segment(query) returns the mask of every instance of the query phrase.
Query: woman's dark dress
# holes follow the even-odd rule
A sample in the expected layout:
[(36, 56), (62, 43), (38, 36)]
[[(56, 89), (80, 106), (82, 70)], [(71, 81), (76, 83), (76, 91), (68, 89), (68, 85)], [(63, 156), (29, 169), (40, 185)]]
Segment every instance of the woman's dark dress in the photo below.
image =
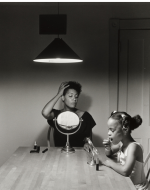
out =
[[(93, 118), (88, 112), (84, 112), (84, 113), (81, 118), (83, 119), (82, 123), (80, 128), (75, 134), (69, 135), (69, 142), (71, 146), (76, 147), (83, 147), (85, 143), (84, 141), (85, 137), (90, 137), (92, 128), (93, 128), (96, 124)], [(52, 127), (54, 128), (54, 132), (55, 146), (57, 147), (61, 147), (66, 145), (67, 137), (67, 135), (61, 134), (56, 128), (53, 120), (47, 120), (48, 124)], [(54, 109), (52, 110), (53, 112), (56, 119), (57, 117), (61, 112), (62, 111)]]

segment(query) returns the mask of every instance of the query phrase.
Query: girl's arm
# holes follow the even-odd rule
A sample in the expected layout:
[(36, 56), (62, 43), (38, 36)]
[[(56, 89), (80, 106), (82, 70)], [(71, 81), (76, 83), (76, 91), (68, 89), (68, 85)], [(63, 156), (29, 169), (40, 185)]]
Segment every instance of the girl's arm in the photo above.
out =
[(132, 143), (128, 148), (126, 163), (123, 165), (122, 165), (119, 163), (117, 163), (112, 160), (107, 160), (104, 162), (103, 163), (104, 165), (113, 169), (117, 172), (124, 176), (127, 176), (128, 177), (131, 173), (135, 164), (136, 159), (139, 152), (141, 151), (139, 146), (134, 143)]
[(105, 148), (105, 152), (106, 156), (110, 157), (111, 156), (115, 153), (119, 151), (120, 147), (120, 143), (119, 143), (116, 145), (112, 144), (109, 139), (104, 139), (103, 144)]
[(48, 102), (44, 107), (42, 111), (42, 115), (47, 119), (53, 119), (54, 117), (54, 112), (53, 114), (52, 110), (54, 106), (58, 100), (63, 94), (64, 89), (68, 87), (69, 85), (66, 84), (69, 82), (64, 82), (60, 85), (57, 95)]

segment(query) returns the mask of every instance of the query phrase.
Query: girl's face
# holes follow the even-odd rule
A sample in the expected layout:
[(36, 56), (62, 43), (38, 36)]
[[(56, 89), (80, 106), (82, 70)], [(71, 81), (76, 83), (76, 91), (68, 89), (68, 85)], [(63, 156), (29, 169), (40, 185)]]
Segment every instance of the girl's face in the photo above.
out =
[(113, 144), (118, 144), (123, 138), (124, 133), (123, 132), (121, 124), (116, 120), (111, 118), (109, 118), (107, 123), (108, 127), (108, 136), (110, 140)]
[(72, 89), (68, 89), (65, 95), (63, 96), (62, 97), (63, 100), (66, 106), (70, 108), (75, 108), (77, 104), (78, 100), (78, 96), (79, 96), (76, 90)]

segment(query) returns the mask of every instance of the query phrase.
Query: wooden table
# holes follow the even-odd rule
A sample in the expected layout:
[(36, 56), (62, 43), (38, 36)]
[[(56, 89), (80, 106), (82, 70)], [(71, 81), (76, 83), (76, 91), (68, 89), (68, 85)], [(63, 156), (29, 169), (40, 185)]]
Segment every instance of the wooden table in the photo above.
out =
[[(42, 153), (45, 147), (41, 147), (40, 153), (30, 153), (31, 148), (19, 147), (14, 153), (0, 168), (0, 190), (135, 190), (135, 188), (131, 181), (129, 177), (124, 177), (117, 173), (113, 170), (109, 168), (104, 166), (100, 166), (100, 171), (96, 171), (96, 166), (91, 166), (87, 164), (87, 153), (81, 148), (76, 149), (75, 153), (67, 155), (65, 153), (61, 153), (61, 149), (53, 147), (48, 152)], [(100, 159), (106, 160), (103, 148), (98, 148), (100, 155)]]

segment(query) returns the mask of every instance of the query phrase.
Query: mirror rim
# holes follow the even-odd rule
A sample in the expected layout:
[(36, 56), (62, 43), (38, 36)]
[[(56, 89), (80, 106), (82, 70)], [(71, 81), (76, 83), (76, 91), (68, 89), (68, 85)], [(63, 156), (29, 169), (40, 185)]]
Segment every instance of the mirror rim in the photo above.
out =
[[(62, 128), (66, 130), (70, 130), (74, 129), (78, 127), (80, 123), (80, 118), (79, 117), (75, 112), (67, 110), (68, 111), (64, 111), (59, 114), (58, 115), (56, 121), (57, 119), (57, 124)], [(76, 118), (78, 118), (78, 124), (77, 125), (67, 126), (63, 125), (59, 123), (58, 124), (58, 120), (62, 114), (67, 113), (67, 112), (71, 113), (77, 116)]]

